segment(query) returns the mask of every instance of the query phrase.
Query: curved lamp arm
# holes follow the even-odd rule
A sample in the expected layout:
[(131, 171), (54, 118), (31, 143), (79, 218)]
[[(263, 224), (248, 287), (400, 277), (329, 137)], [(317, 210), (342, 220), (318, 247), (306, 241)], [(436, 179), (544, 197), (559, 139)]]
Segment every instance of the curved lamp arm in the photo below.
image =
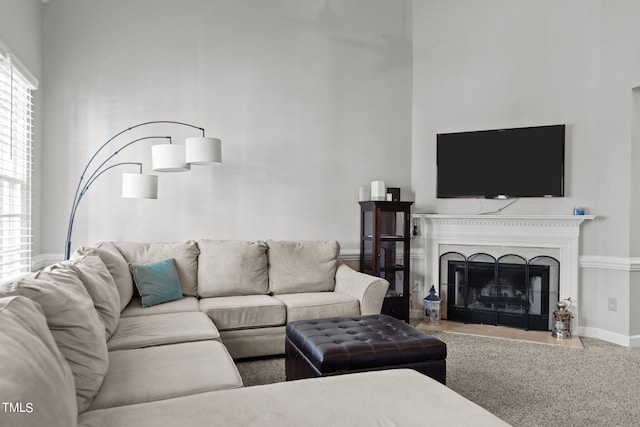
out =
[[(128, 143), (123, 146), (108, 157), (101, 163), (89, 177), (87, 180), (90, 181), (94, 180), (94, 176), (97, 178), (96, 174), (99, 175), (102, 173), (98, 173), (105, 164), (111, 159), (120, 153), (124, 149), (133, 144), (140, 141), (150, 139), (168, 139), (171, 144), (171, 136), (149, 136), (145, 137), (139, 138)], [(87, 188), (89, 184), (87, 184), (83, 189)], [(142, 173), (142, 169), (140, 169), (140, 173)], [(134, 163), (137, 164), (142, 164), (140, 163)]]
[(137, 162), (125, 162), (119, 163), (103, 168), (107, 162), (120, 153), (125, 148), (139, 141), (150, 139), (167, 138), (171, 142), (171, 136), (151, 136), (139, 138), (128, 143), (121, 147), (109, 156), (97, 167), (93, 171), (85, 181), (85, 176), (94, 161), (100, 152), (121, 135), (125, 133), (140, 127), (153, 124), (172, 124), (185, 126), (200, 130), (203, 138), (205, 135), (205, 129), (197, 126), (182, 122), (176, 121), (163, 120), (159, 121), (151, 121), (138, 124), (125, 129), (117, 133), (100, 146), (88, 161), (83, 170), (78, 183), (73, 200), (68, 226), (67, 236), (65, 246), (65, 260), (69, 260), (71, 248), (71, 238), (76, 212), (80, 202), (90, 187), (97, 178), (107, 171), (117, 166), (133, 164), (139, 165), (142, 174), (142, 164)]
[(73, 205), (69, 221), (66, 244), (65, 245), (65, 260), (68, 260), (70, 258), (71, 246), (71, 240), (70, 242), (74, 222), (77, 209), (80, 202), (90, 187), (96, 179), (104, 173), (111, 169), (119, 166), (128, 165), (135, 165), (139, 166), (139, 172), (142, 173), (142, 163), (136, 162), (120, 162), (105, 168), (98, 173), (92, 174), (92, 178), (90, 179), (79, 193)]
[(142, 174), (142, 162), (121, 162), (110, 166), (102, 170), (97, 174), (90, 179), (85, 186), (80, 194), (78, 201), (80, 201), (89, 188), (97, 179), (101, 175), (107, 171), (115, 167), (123, 165), (135, 165), (139, 166), (139, 173)]

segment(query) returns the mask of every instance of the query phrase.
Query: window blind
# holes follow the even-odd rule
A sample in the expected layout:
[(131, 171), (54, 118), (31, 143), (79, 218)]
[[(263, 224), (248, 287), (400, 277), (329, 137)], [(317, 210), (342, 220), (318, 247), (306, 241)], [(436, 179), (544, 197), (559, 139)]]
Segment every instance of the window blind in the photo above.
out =
[(31, 270), (32, 260), (32, 169), (33, 121), (32, 91), (36, 89), (37, 83), (24, 67), (13, 57), (4, 44), (0, 41), (0, 280), (6, 280)]

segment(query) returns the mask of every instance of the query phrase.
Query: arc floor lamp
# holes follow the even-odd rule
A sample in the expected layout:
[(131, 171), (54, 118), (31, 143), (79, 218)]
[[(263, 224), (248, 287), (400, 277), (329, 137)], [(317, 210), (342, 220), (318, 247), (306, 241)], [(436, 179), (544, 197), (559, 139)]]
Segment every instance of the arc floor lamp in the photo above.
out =
[[(83, 198), (93, 183), (106, 172), (116, 167), (131, 165), (139, 166), (138, 173), (124, 173), (122, 181), (122, 197), (129, 198), (136, 198), (157, 199), (158, 175), (143, 174), (143, 166), (141, 162), (123, 162), (111, 163), (112, 159), (118, 155), (123, 149), (141, 141), (155, 139), (164, 139), (169, 142), (152, 146), (152, 170), (159, 172), (177, 172), (190, 170), (191, 165), (199, 165), (221, 163), (221, 140), (217, 138), (205, 137), (205, 129), (197, 126), (177, 121), (160, 120), (141, 123), (122, 130), (109, 139), (96, 150), (85, 166), (80, 177), (73, 200), (69, 219), (65, 250), (65, 260), (69, 260), (71, 253), (71, 239), (74, 222), (78, 207)], [(122, 135), (137, 128), (153, 124), (169, 124), (190, 127), (202, 131), (202, 136), (186, 138), (184, 145), (173, 144), (171, 136), (146, 136), (135, 139), (119, 147), (97, 166), (94, 165), (99, 154), (118, 139)]]

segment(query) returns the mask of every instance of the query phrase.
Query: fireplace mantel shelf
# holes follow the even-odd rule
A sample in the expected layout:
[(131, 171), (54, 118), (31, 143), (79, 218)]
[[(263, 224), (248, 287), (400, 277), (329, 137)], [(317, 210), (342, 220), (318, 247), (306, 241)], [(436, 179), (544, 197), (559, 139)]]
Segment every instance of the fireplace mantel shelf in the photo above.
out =
[(560, 226), (569, 224), (574, 225), (579, 224), (586, 220), (592, 220), (597, 217), (594, 215), (525, 215), (481, 214), (447, 214), (425, 213), (414, 213), (413, 217), (427, 219), (431, 221), (444, 222), (455, 222), (469, 224), (478, 224), (483, 223), (496, 224), (500, 223), (509, 224), (539, 224), (556, 225)]

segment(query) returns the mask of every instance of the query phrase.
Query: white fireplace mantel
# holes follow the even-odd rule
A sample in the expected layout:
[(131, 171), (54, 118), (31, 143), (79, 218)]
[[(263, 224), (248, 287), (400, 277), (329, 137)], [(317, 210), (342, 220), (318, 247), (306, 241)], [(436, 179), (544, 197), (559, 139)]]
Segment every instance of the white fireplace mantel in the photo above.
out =
[(475, 215), (417, 213), (412, 216), (421, 222), (420, 228), (424, 241), (423, 271), (425, 275), (425, 283), (440, 283), (439, 276), (440, 255), (454, 248), (467, 256), (473, 253), (485, 251), (498, 256), (503, 254), (523, 252), (536, 253), (553, 256), (560, 262), (560, 300), (570, 297), (573, 302), (572, 309), (574, 316), (571, 329), (577, 330), (579, 323), (579, 250), (580, 225), (586, 220), (596, 219), (593, 215)]

